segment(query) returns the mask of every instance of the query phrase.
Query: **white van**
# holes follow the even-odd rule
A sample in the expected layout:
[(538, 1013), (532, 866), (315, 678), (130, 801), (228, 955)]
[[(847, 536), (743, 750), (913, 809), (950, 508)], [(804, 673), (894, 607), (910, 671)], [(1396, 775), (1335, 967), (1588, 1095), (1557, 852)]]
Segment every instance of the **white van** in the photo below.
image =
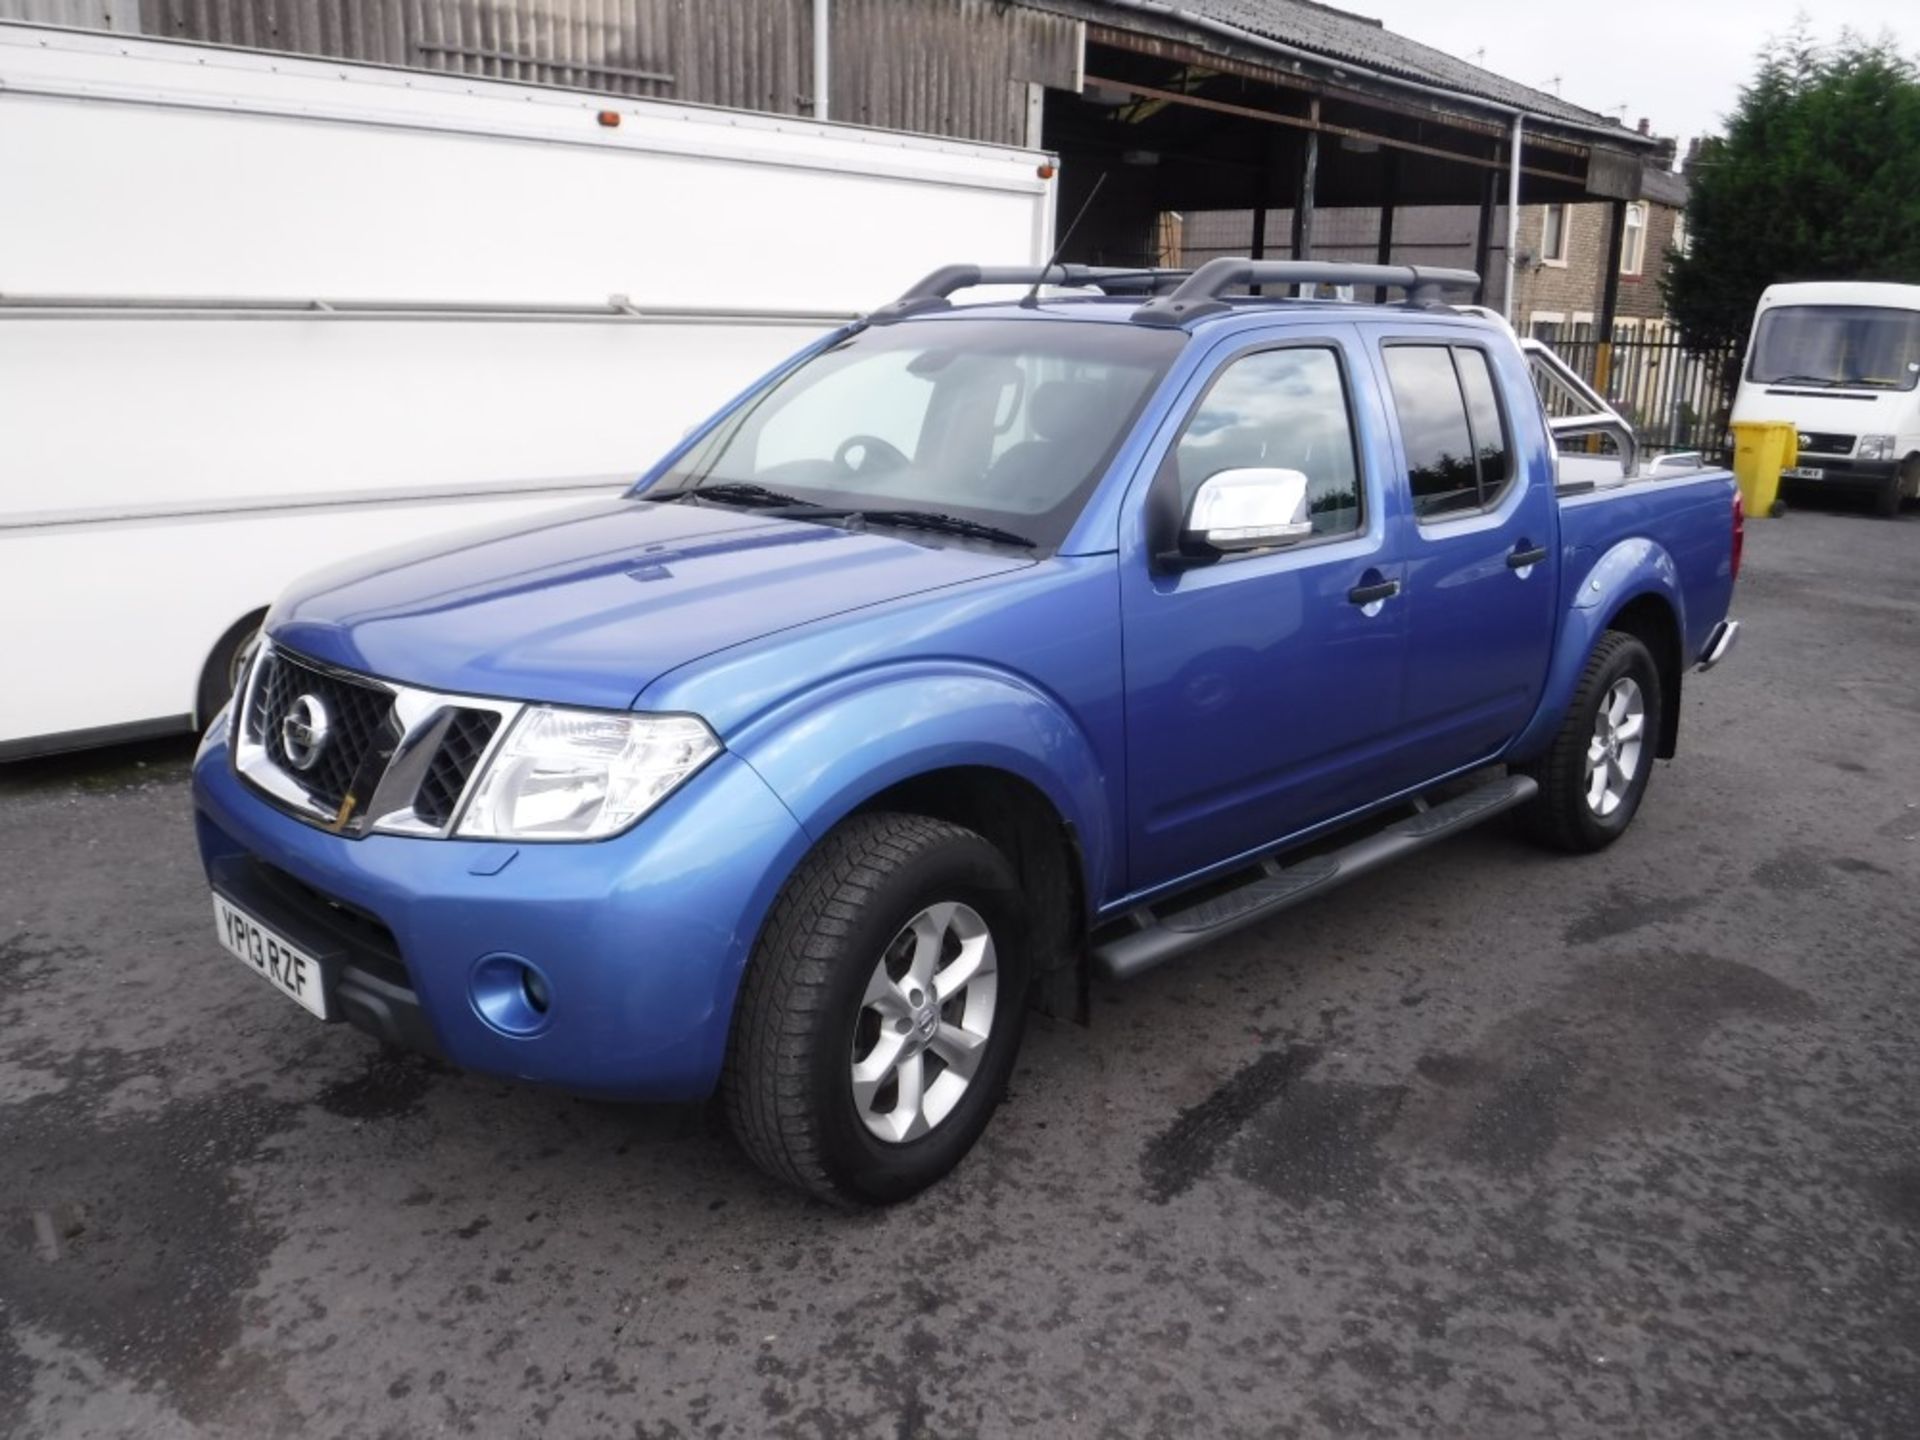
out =
[(1053, 165), (1045, 153), (756, 114), (154, 40), (0, 23), (0, 760), (189, 729), (225, 701), (235, 663), (273, 598), (296, 575), (370, 549), (538, 514), (624, 487), (677, 439), (687, 418), (709, 412), (817, 335), (953, 258), (1035, 267), (1051, 249)]
[(1902, 499), (1920, 498), (1920, 286), (1869, 282), (1813, 282), (1770, 286), (1761, 298), (1732, 417), (1734, 421), (1785, 421), (1798, 429), (1798, 463), (1783, 473), (1790, 479), (1871, 492), (1884, 516), (1897, 515)]

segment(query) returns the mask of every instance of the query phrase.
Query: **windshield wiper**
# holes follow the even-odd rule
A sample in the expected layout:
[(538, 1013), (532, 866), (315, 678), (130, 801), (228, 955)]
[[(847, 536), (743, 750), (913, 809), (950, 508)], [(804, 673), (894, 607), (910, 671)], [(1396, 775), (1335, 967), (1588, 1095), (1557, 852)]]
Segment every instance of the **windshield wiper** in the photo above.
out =
[(997, 526), (942, 512), (896, 509), (850, 508), (842, 511), (811, 509), (805, 512), (808, 518), (843, 518), (891, 527), (921, 529), (1032, 549), (1038, 544), (1030, 538)]
[(687, 487), (639, 497), (669, 503), (692, 498), (768, 511), (787, 517), (823, 520), (837, 519), (941, 532), (1032, 549), (1038, 542), (1003, 528), (946, 513), (915, 510), (825, 506), (754, 483), (727, 481)]
[(1811, 384), (1831, 388), (1844, 383), (1833, 378), (1813, 375), (1789, 375), (1770, 378), (1760, 383), (1767, 384)]
[(751, 508), (790, 507), (798, 511), (819, 508), (798, 497), (751, 482), (724, 481), (684, 487), (656, 494), (651, 492), (644, 493), (639, 498), (668, 503), (689, 499), (698, 499), (726, 505), (738, 505)]

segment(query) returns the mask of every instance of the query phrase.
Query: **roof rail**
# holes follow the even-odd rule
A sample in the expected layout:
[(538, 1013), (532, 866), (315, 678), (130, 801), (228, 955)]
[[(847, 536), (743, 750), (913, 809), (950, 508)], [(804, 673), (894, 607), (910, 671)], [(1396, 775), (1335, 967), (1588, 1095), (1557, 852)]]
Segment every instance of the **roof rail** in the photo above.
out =
[(1193, 273), (1186, 270), (1104, 267), (1058, 263), (1044, 267), (955, 264), (939, 268), (915, 283), (896, 300), (875, 310), (866, 318), (870, 325), (883, 325), (926, 310), (947, 308), (954, 291), (980, 286), (1001, 285), (1096, 287), (1109, 294), (1160, 294)]
[(1133, 313), (1135, 322), (1175, 328), (1202, 316), (1222, 313), (1232, 308), (1223, 297), (1228, 290), (1255, 285), (1370, 285), (1406, 289), (1410, 303), (1421, 308), (1437, 304), (1442, 290), (1478, 287), (1481, 278), (1472, 271), (1427, 267), (1308, 261), (1259, 261), (1242, 258), (1223, 257), (1206, 262), (1169, 294), (1157, 296)]

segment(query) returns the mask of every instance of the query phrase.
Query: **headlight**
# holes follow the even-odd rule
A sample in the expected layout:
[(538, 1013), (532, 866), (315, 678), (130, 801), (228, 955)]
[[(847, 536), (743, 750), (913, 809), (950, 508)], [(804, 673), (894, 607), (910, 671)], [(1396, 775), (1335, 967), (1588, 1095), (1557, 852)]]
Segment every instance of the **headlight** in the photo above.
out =
[(486, 767), (456, 831), (460, 837), (529, 840), (582, 840), (603, 838), (627, 829), (720, 751), (720, 742), (699, 718), (681, 715), (653, 716), (532, 706), (523, 713)]
[(1893, 457), (1895, 446), (1895, 437), (1891, 435), (1864, 435), (1859, 438), (1856, 453), (1857, 458), (1868, 460), (1885, 460)]

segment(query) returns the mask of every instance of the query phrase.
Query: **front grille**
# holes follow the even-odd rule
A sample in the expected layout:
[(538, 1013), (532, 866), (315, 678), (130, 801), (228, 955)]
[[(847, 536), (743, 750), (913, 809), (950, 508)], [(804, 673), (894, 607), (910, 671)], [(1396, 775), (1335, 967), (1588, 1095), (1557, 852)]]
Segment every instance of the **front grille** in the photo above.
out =
[(1800, 432), (1798, 438), (1798, 448), (1801, 454), (1812, 453), (1830, 455), (1847, 455), (1851, 453), (1855, 442), (1855, 437), (1847, 434), (1820, 432)]
[[(518, 702), (446, 693), (334, 670), (268, 643), (263, 645), (247, 680), (235, 728), (234, 767), (244, 780), (288, 813), (352, 839), (376, 832), (424, 836), (448, 834), (490, 748), (521, 710)], [(320, 713), (324, 711), (324, 737), (312, 739)], [(304, 770), (294, 764), (295, 754), (308, 762)]]
[[(256, 683), (247, 724), (249, 737), (262, 745), (272, 763), (303, 786), (318, 804), (336, 811), (343, 803), (363, 763), (377, 750), (390, 754), (397, 737), (392, 723), (393, 699), (386, 690), (345, 678), (307, 664), (282, 650), (264, 654), (260, 662), (265, 668)], [(284, 721), (302, 696), (311, 696), (325, 708), (329, 724), (327, 737), (309, 768), (301, 770), (292, 763), (285, 746)]]
[(441, 829), (451, 823), (460, 798), (500, 724), (500, 716), (495, 712), (464, 709), (455, 712), (441, 743), (432, 758), (414, 800), (415, 813), (422, 822)]

